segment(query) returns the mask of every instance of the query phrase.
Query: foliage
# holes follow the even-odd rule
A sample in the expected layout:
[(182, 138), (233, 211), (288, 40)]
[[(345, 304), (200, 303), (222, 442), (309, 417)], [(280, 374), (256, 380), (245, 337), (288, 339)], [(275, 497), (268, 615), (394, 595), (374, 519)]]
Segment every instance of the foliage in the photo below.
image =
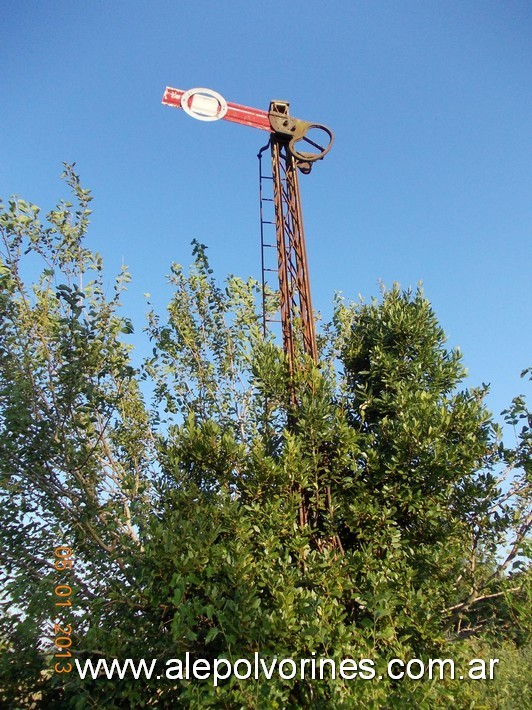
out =
[[(322, 657), (374, 659), (380, 671), (389, 658), (451, 657), (463, 661), (498, 644), (509, 659), (527, 657), (531, 577), (523, 562), (530, 523), (530, 417), (523, 397), (516, 397), (505, 416), (520, 431), (515, 447), (503, 445), (500, 431), (484, 404), (486, 388), (460, 389), (465, 374), (458, 351), (446, 348), (444, 334), (421, 290), (403, 292), (396, 286), (369, 304), (337, 302), (333, 321), (323, 329), (319, 366), (301, 356), (296, 378), (297, 407), (293, 407), (283, 353), (263, 334), (256, 308), (258, 284), (231, 276), (222, 288), (215, 282), (203, 246), (194, 242), (191, 272), (173, 264), (170, 278), (173, 294), (165, 319), (150, 310), (147, 328), (153, 354), (139, 367), (126, 340), (134, 327), (120, 312), (120, 296), (130, 277), (123, 269), (110, 296), (105, 295), (102, 259), (84, 246), (91, 196), (68, 165), (64, 173), (77, 205), (62, 201), (41, 224), (38, 207), (15, 198), (0, 208), (0, 229), (4, 245), (0, 265), (0, 460), (3, 525), (0, 534), (3, 583), (1, 697), (4, 704), (50, 707), (354, 707), (444, 707), (450, 703), (479, 708), (487, 700), (473, 683), (316, 680), (229, 680), (214, 688), (211, 682), (80, 679), (76, 672), (55, 674), (50, 621), (57, 616), (53, 591), (58, 583), (73, 586), (73, 604), (60, 618), (73, 626), (72, 657), (117, 659), (224, 658)], [(74, 550), (75, 568), (57, 573), (53, 548), (65, 544)], [(31, 288), (25, 283), (38, 258), (43, 266)]]

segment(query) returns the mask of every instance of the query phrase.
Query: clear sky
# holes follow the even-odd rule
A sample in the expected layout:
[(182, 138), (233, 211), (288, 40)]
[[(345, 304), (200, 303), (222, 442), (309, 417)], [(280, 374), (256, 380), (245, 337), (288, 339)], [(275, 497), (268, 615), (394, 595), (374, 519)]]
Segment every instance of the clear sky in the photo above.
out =
[(0, 195), (5, 198), (15, 193), (47, 209), (67, 194), (59, 179), (63, 161), (76, 162), (83, 184), (94, 191), (94, 213), (88, 246), (103, 253), (109, 278), (126, 262), (134, 277), (124, 304), (138, 326), (145, 309), (143, 292), (150, 292), (162, 307), (170, 293), (163, 280), (171, 262), (190, 263), (190, 241), (194, 237), (208, 245), (212, 265), (220, 279), (229, 273), (260, 278), (257, 167), (256, 153), (266, 140), (262, 132), (224, 122), (199, 122), (160, 103), (165, 86), (214, 88), (228, 100), (267, 110), (271, 99), (289, 99), (293, 116), (326, 124), (336, 133), (333, 149), (301, 182), (314, 305), (327, 319), (335, 291), (368, 299), (379, 293), (378, 281), (414, 286), (421, 280), (452, 345), (461, 347), (470, 374), (469, 385), (491, 382), (490, 407), (497, 413), (526, 387), (518, 373), (532, 363), (531, 308), (532, 218), (532, 3), (527, 0), (372, 0), (256, 2), (252, 0), (130, 1), (2, 0), (1, 11)]

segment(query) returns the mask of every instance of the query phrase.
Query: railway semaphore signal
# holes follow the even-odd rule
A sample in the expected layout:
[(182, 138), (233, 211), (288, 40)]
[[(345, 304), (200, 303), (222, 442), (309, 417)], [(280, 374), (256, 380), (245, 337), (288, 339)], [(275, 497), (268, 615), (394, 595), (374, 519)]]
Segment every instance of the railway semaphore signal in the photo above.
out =
[[(167, 87), (162, 100), (163, 104), (182, 109), (194, 118), (204, 121), (225, 120), (259, 129), (269, 133), (269, 142), (259, 153), (259, 157), (270, 146), (272, 165), (273, 197), (275, 213), (276, 242), (283, 348), (288, 360), (290, 375), (294, 374), (296, 351), (296, 324), (301, 323), (302, 349), (317, 363), (317, 350), (301, 204), (298, 171), (308, 175), (314, 162), (323, 159), (332, 146), (333, 136), (331, 130), (320, 124), (304, 121), (289, 115), (289, 103), (285, 101), (271, 101), (268, 111), (253, 108), (228, 102), (218, 93), (209, 89), (197, 88), (186, 91)], [(264, 328), (267, 323), (265, 297), (265, 250), (269, 245), (265, 243), (263, 205), (268, 199), (263, 196), (263, 180), (267, 178), (261, 172), (261, 229), (263, 308)]]

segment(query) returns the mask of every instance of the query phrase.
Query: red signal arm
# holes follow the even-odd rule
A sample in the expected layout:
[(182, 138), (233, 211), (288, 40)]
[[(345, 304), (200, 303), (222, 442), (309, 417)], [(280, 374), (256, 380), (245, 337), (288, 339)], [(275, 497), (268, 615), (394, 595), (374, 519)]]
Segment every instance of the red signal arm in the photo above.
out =
[[(271, 133), (273, 130), (270, 124), (269, 113), (270, 112), (233, 103), (227, 102), (227, 112), (222, 119), (267, 131)], [(186, 91), (170, 87), (166, 87), (162, 101), (163, 104), (177, 108), (182, 108), (181, 100)]]

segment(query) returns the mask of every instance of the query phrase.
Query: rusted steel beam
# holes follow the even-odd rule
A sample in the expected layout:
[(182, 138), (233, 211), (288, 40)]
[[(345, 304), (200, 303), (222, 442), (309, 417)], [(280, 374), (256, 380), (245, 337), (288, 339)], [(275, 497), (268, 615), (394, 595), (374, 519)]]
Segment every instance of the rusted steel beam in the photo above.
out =
[(295, 369), (297, 326), (300, 325), (303, 350), (317, 363), (317, 347), (311, 297), (310, 282), (298, 177), (298, 161), (290, 151), (285, 137), (274, 134), (271, 139), (271, 146), (274, 204), (275, 208), (276, 230), (283, 347), (287, 356), (291, 377)]

